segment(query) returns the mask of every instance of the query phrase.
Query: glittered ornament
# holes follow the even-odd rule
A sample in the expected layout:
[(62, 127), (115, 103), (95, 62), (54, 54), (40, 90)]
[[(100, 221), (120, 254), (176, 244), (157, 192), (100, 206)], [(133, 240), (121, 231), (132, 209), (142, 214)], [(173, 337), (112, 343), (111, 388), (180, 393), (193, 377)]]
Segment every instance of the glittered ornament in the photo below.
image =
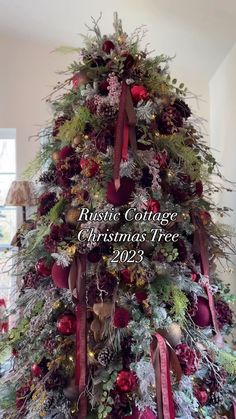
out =
[(138, 388), (138, 379), (135, 373), (131, 371), (129, 371), (123, 370), (118, 373), (116, 381), (116, 384), (120, 391), (127, 392), (131, 392)]
[(112, 41), (107, 39), (107, 40), (104, 41), (102, 45), (102, 49), (105, 53), (110, 54), (111, 51), (114, 50), (115, 46), (113, 42)]
[(133, 101), (135, 105), (140, 101), (142, 100), (144, 101), (148, 100), (149, 95), (148, 94), (147, 90), (144, 86), (138, 85), (133, 85), (131, 88), (131, 94)]
[(97, 162), (95, 160), (88, 158), (81, 158), (80, 163), (81, 168), (83, 172), (83, 175), (87, 177), (92, 177), (96, 175), (99, 170), (99, 166)]
[(49, 277), (51, 274), (51, 266), (45, 259), (41, 259), (36, 262), (35, 267), (36, 273), (41, 277)]
[(39, 364), (35, 363), (31, 366), (31, 372), (33, 376), (38, 378), (42, 377), (43, 373), (43, 371)]
[(196, 313), (192, 318), (192, 319), (197, 326), (202, 327), (206, 327), (210, 326), (212, 322), (210, 309), (208, 300), (202, 297), (198, 297), (197, 307), (196, 309)]
[(52, 267), (52, 270), (51, 275), (55, 286), (59, 288), (68, 288), (68, 280), (70, 269), (70, 267), (68, 266), (64, 267), (64, 266), (59, 265), (55, 262)]
[(70, 207), (66, 212), (65, 217), (65, 221), (70, 224), (75, 225), (73, 224), (77, 224), (78, 219), (80, 215), (80, 210), (78, 208)]
[(134, 192), (135, 188), (135, 184), (133, 180), (127, 177), (122, 177), (120, 180), (120, 187), (117, 191), (115, 188), (115, 185), (113, 180), (108, 183), (107, 190), (107, 202), (112, 204), (115, 206), (119, 206), (124, 205), (128, 203), (131, 197), (131, 194)]
[(74, 315), (72, 314), (63, 314), (58, 318), (57, 323), (57, 328), (58, 332), (62, 334), (62, 335), (69, 336), (74, 334), (76, 330), (76, 319)]

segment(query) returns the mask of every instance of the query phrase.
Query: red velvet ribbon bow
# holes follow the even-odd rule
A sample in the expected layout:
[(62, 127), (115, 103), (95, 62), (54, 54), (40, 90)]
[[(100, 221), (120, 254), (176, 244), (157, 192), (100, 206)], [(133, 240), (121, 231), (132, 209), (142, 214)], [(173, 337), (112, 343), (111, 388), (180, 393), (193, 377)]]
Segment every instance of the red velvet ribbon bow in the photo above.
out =
[[(208, 242), (207, 238), (202, 221), (196, 214), (192, 215), (193, 223), (195, 227), (195, 246), (199, 249), (201, 265), (201, 270), (203, 275), (209, 278), (209, 261), (207, 243)], [(208, 282), (204, 287), (207, 293), (212, 320), (213, 326), (216, 333), (219, 337), (221, 336), (217, 319), (216, 314), (213, 296), (210, 288)]]
[(156, 389), (156, 396), (158, 412), (158, 419), (175, 419), (175, 411), (173, 399), (172, 394), (172, 389), (170, 375), (170, 365), (175, 373), (178, 381), (181, 379), (182, 371), (177, 357), (173, 349), (169, 346), (164, 338), (158, 333), (153, 334), (153, 340), (151, 344), (151, 356), (154, 369), (155, 373)]
[(114, 150), (114, 168), (113, 173), (114, 177), (115, 189), (118, 190), (120, 186), (120, 166), (121, 160), (127, 160), (128, 156), (128, 146), (129, 142), (134, 153), (137, 148), (135, 130), (136, 120), (136, 116), (134, 108), (130, 91), (130, 87), (129, 87), (124, 80), (122, 83), (122, 88), (120, 98), (119, 110), (118, 115), (116, 127), (115, 139)]
[(76, 307), (76, 352), (75, 356), (76, 360), (75, 371), (75, 383), (78, 387), (79, 392), (78, 411), (78, 418), (83, 419), (87, 418), (87, 397), (86, 393), (87, 379), (87, 317), (86, 294), (86, 255), (76, 255), (70, 269), (69, 279), (69, 283), (74, 284), (76, 287), (77, 294)]

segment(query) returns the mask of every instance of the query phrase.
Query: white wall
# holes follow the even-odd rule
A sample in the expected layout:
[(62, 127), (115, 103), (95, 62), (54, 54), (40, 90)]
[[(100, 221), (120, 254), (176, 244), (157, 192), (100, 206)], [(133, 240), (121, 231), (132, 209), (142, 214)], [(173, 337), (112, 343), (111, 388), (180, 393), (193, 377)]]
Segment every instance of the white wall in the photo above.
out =
[[(211, 147), (219, 151), (215, 153), (216, 159), (222, 164), (221, 172), (229, 180), (236, 182), (236, 95), (236, 43), (218, 69), (210, 81), (210, 129)], [(223, 191), (215, 198), (221, 206), (228, 206), (234, 210), (229, 217), (225, 217), (221, 222), (229, 223), (236, 228), (236, 192), (230, 193)], [(232, 290), (236, 292), (235, 272), (230, 274), (224, 271), (222, 274), (225, 280), (232, 283)], [(236, 257), (233, 257), (234, 263), (236, 267)], [(236, 184), (233, 188), (236, 189)]]
[(39, 145), (34, 138), (29, 140), (30, 136), (36, 134), (40, 128), (50, 116), (47, 106), (41, 99), (49, 94), (57, 81), (63, 78), (54, 72), (66, 69), (67, 65), (74, 56), (70, 57), (56, 53), (50, 53), (56, 46), (37, 43), (21, 39), (5, 37), (0, 37), (0, 128), (16, 128), (17, 142), (17, 176), (19, 177), (27, 165), (30, 160), (32, 160)]

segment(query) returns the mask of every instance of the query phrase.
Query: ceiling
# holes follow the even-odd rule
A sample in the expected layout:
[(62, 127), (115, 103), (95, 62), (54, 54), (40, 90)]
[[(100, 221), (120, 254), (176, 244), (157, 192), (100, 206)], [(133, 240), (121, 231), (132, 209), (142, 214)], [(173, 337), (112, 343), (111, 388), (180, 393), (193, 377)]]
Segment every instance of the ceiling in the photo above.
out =
[(199, 78), (210, 78), (227, 53), (236, 41), (236, 0), (92, 0), (83, 2), (79, 0), (0, 0), (0, 32), (8, 35), (27, 38), (33, 40), (44, 41), (57, 45), (63, 44), (77, 46), (81, 46), (81, 38), (77, 35), (87, 31), (84, 23), (91, 24), (91, 15), (96, 19), (102, 11), (102, 18), (100, 22), (100, 27), (104, 33), (111, 32), (112, 28), (113, 11), (117, 11), (122, 19), (124, 27), (128, 33), (138, 26), (146, 24), (148, 29), (147, 40), (150, 44), (150, 49), (154, 49), (159, 53), (165, 53), (172, 56), (176, 54), (177, 65), (184, 63), (185, 69), (190, 72), (195, 72)]

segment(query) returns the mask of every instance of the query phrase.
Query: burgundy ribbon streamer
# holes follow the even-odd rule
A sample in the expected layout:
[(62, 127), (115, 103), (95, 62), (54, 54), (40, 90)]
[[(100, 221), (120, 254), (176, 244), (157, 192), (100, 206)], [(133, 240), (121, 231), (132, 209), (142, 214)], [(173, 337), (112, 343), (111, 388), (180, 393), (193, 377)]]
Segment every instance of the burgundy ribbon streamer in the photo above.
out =
[(151, 345), (151, 356), (155, 373), (156, 389), (156, 394), (158, 413), (158, 419), (175, 419), (175, 412), (173, 399), (172, 394), (171, 382), (170, 375), (170, 361), (166, 341), (159, 333), (155, 333), (153, 337), (153, 341)]
[(113, 172), (115, 187), (117, 191), (120, 186), (120, 177), (119, 173), (121, 160), (127, 160), (128, 156), (128, 145), (130, 140), (131, 149), (135, 152), (137, 147), (136, 142), (135, 130), (136, 120), (136, 116), (129, 87), (124, 80), (122, 83), (122, 88), (120, 98), (119, 110), (118, 115), (116, 127), (115, 141), (114, 148), (114, 167)]
[[(209, 261), (207, 245), (207, 239), (202, 222), (196, 215), (193, 215), (193, 220), (195, 227), (195, 236), (197, 244), (199, 248), (200, 253), (201, 265), (202, 274), (208, 277), (209, 279)], [(207, 283), (204, 287), (207, 293), (212, 320), (214, 329), (217, 335), (220, 336), (220, 332), (216, 316), (216, 312), (215, 309), (213, 296), (208, 284)]]
[(76, 317), (76, 352), (75, 357), (76, 361), (75, 370), (75, 383), (78, 387), (79, 392), (78, 409), (78, 418), (83, 419), (87, 418), (87, 397), (86, 393), (87, 377), (87, 317), (86, 294), (86, 255), (76, 255), (71, 267), (69, 277), (69, 283), (71, 287), (72, 294), (75, 286), (77, 294)]

